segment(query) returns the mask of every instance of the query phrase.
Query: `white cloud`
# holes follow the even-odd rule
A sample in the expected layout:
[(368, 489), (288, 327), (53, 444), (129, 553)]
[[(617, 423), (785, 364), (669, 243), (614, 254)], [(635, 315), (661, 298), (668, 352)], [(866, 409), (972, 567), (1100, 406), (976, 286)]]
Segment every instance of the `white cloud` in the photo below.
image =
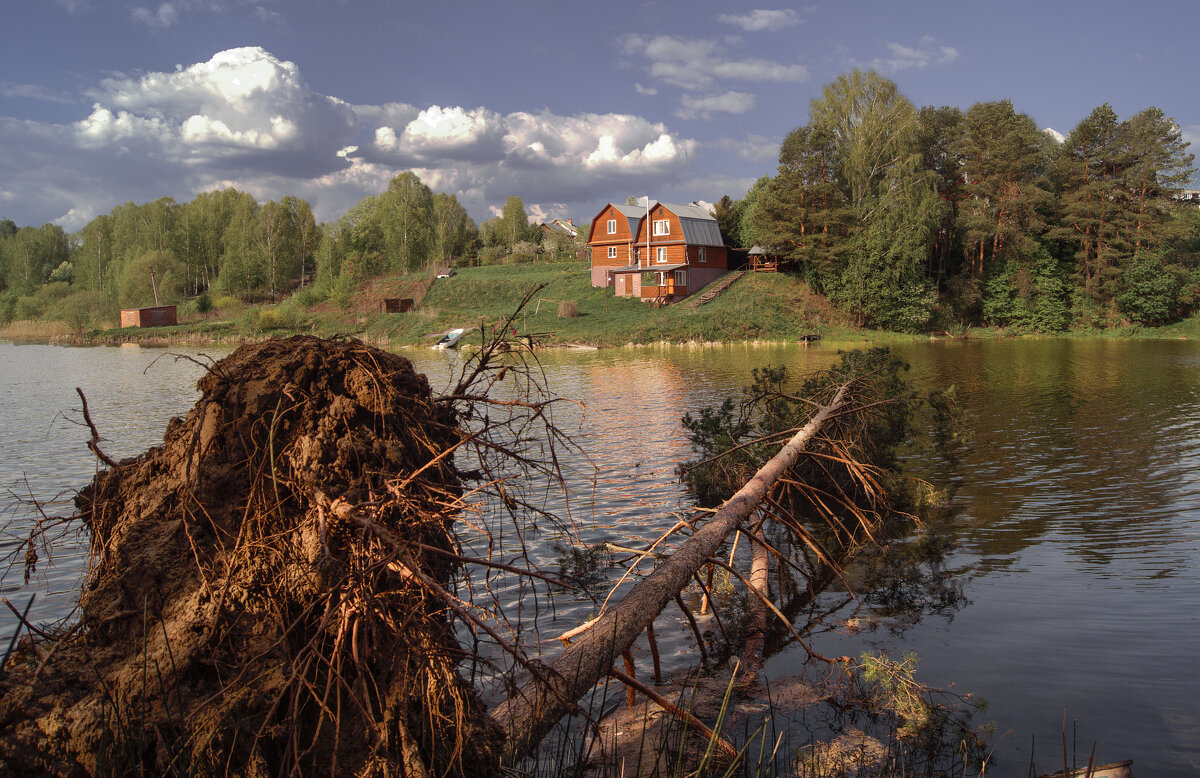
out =
[(809, 74), (805, 66), (783, 64), (761, 59), (730, 59), (725, 56), (726, 45), (719, 41), (710, 39), (692, 39), (668, 35), (653, 36), (627, 35), (622, 40), (623, 52), (627, 55), (640, 55), (650, 61), (648, 71), (651, 76), (689, 91), (710, 89), (717, 81), (733, 80), (755, 82), (802, 82), (808, 80)]
[(887, 44), (890, 56), (872, 60), (871, 67), (881, 71), (894, 73), (905, 69), (924, 69), (931, 66), (940, 66), (962, 61), (963, 57), (957, 49), (940, 43), (933, 36), (924, 35), (915, 48), (892, 42)]
[(681, 107), (675, 113), (678, 117), (687, 119), (698, 118), (708, 119), (715, 113), (720, 112), (734, 114), (742, 114), (754, 108), (756, 103), (755, 95), (747, 93), (734, 91), (729, 91), (723, 94), (706, 97), (696, 97), (686, 94), (681, 97)]
[(658, 92), (657, 88), (644, 86), (640, 83), (635, 82), (634, 87), (636, 91), (640, 94), (649, 96), (656, 95)]
[(747, 133), (743, 139), (725, 137), (720, 139), (713, 145), (732, 154), (743, 160), (750, 162), (765, 162), (777, 159), (780, 152), (781, 141), (755, 134)]
[[(156, 4), (134, 6), (130, 13), (135, 20), (153, 28), (168, 28), (179, 24), (185, 15), (201, 13), (214, 14), (223, 14), (245, 9), (250, 16), (261, 22), (281, 23), (282, 18), (280, 13), (268, 7), (259, 0), (163, 0)], [(73, 12), (78, 9), (90, 8), (92, 4), (89, 0), (58, 0)]]
[(379, 150), (394, 155), (425, 161), (444, 159), (468, 160), (493, 158), (501, 153), (506, 130), (503, 117), (482, 107), (467, 110), (460, 107), (443, 107), (435, 105), (421, 111), (402, 126), (402, 132), (398, 135), (395, 128), (385, 125), (376, 129), (375, 144)]
[(0, 96), (23, 98), (47, 102), (62, 103), (75, 103), (74, 99), (64, 94), (53, 92), (40, 85), (30, 84), (21, 84), (5, 81), (0, 81)]
[(81, 139), (93, 144), (132, 137), (131, 132), (145, 131), (148, 141), (163, 144), (163, 153), (194, 166), (224, 165), (235, 159), (248, 169), (274, 173), (324, 173), (336, 165), (332, 156), (349, 141), (356, 128), (356, 117), (349, 104), (314, 92), (304, 83), (294, 62), (282, 61), (257, 46), (217, 52), (210, 60), (171, 72), (150, 72), (137, 77), (114, 77), (105, 79), (90, 93), (97, 101), (93, 115), (78, 124)]
[(739, 178), (717, 175), (716, 176), (691, 178), (679, 182), (668, 190), (661, 193), (663, 200), (673, 202), (689, 202), (695, 199), (709, 208), (725, 194), (736, 200), (741, 199), (755, 182), (755, 178)]
[(720, 22), (736, 26), (746, 31), (752, 32), (781, 29), (802, 23), (800, 16), (797, 12), (791, 9), (772, 10), (756, 9), (740, 15), (730, 14), (722, 14), (717, 18)]
[(175, 24), (179, 18), (179, 8), (173, 2), (162, 2), (156, 10), (144, 7), (138, 7), (133, 10), (132, 14), (135, 19), (149, 26), (166, 28)]
[(1066, 136), (1057, 130), (1048, 127), (1043, 129), (1042, 131), (1054, 139), (1057, 143), (1061, 144), (1066, 140)]
[(1188, 125), (1186, 126), (1181, 126), (1181, 130), (1182, 138), (1190, 144), (1189, 150), (1191, 153), (1200, 155), (1200, 125)]
[(256, 46), (220, 52), (205, 62), (159, 71), (106, 77), (87, 93), (93, 103), (78, 120), (56, 124), (0, 116), (0, 200), (6, 217), (25, 224), (56, 220), (72, 230), (123, 201), (145, 202), (167, 194), (182, 202), (213, 188), (232, 185), (265, 200), (292, 194), (309, 200), (319, 220), (334, 219), (366, 195), (379, 193), (397, 173), (410, 169), (436, 191), (452, 192), (477, 217), (513, 193), (551, 213), (567, 216), (570, 205), (589, 213), (607, 198), (669, 186), (685, 169), (698, 145), (662, 124), (629, 114), (500, 113), (486, 108), (448, 105), (419, 107), (403, 102), (356, 106), (317, 92), (304, 82), (298, 67)]

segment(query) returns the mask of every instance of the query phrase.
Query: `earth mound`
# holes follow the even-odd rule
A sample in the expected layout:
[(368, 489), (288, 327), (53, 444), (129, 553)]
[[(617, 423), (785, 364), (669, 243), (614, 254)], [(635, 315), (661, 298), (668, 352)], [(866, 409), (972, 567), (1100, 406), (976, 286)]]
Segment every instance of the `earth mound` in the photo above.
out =
[(163, 444), (100, 474), (75, 498), (80, 518), (91, 532), (92, 570), (80, 599), (80, 621), (66, 636), (29, 645), (11, 660), (0, 680), (0, 772), (7, 774), (494, 775), (501, 735), (456, 669), (463, 653), (449, 624), (446, 588), (456, 569), (451, 528), (460, 504), (460, 477), (448, 452), (462, 438), (452, 409), (434, 399), (427, 382), (406, 359), (350, 341), (297, 337), (246, 346), (215, 364), (198, 384), (203, 396), (185, 418), (171, 420)]

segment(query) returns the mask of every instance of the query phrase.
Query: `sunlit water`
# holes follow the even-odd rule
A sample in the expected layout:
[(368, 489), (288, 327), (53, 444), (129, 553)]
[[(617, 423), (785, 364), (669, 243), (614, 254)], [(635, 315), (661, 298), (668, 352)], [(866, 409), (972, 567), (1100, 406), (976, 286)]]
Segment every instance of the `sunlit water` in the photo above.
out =
[[(1133, 758), (1137, 776), (1180, 776), (1200, 774), (1200, 684), (1195, 671), (1200, 619), (1200, 346), (1191, 342), (1050, 340), (911, 344), (898, 349), (912, 364), (911, 376), (921, 387), (955, 387), (974, 440), (954, 466), (934, 456), (909, 461), (909, 471), (952, 485), (958, 510), (943, 528), (960, 544), (948, 563), (960, 575), (967, 604), (949, 616), (929, 616), (897, 635), (882, 622), (873, 630), (834, 629), (815, 637), (814, 648), (827, 655), (856, 654), (864, 650), (915, 651), (921, 656), (920, 680), (980, 695), (990, 704), (983, 718), (997, 723), (996, 761), (988, 775), (1026, 775), (1032, 751), (1041, 773), (1060, 767), (1063, 720), (1084, 761), (1096, 742), (1105, 761)], [(581, 404), (560, 407), (557, 418), (589, 456), (566, 459), (570, 513), (582, 541), (642, 545), (670, 526), (686, 502), (674, 470), (691, 453), (678, 417), (713, 403), (747, 383), (750, 367), (783, 363), (800, 373), (836, 359), (832, 343), (819, 347), (730, 347), (546, 352), (541, 357), (552, 390)], [(48, 501), (84, 486), (96, 469), (79, 418), (75, 386), (83, 387), (107, 454), (120, 459), (160, 442), (167, 418), (184, 413), (195, 400), (200, 365), (173, 357), (180, 349), (72, 348), (0, 343), (0, 472), (5, 517), (29, 517), (18, 497)], [(4, 578), (4, 595), (21, 608), (35, 590), (34, 618), (45, 621), (69, 615), (83, 560), (80, 542), (67, 538), (56, 551), (57, 566), (42, 565), (28, 587), (16, 567)], [(591, 602), (560, 594), (537, 618), (547, 651), (554, 651), (554, 635), (579, 623), (594, 611)], [(669, 626), (680, 617), (668, 612), (658, 630), (668, 664), (693, 662), (690, 632)], [(457, 355), (421, 351), (407, 353), (441, 390), (455, 372)], [(794, 648), (770, 658), (767, 674), (793, 675), (802, 659)], [(530, 544), (533, 560), (554, 567), (549, 531)], [(15, 619), (3, 608), (0, 635), (11, 635)], [(559, 506), (567, 504), (553, 486), (549, 498)], [(6, 553), (15, 546), (11, 534), (2, 539)], [(62, 498), (50, 508), (70, 510)]]

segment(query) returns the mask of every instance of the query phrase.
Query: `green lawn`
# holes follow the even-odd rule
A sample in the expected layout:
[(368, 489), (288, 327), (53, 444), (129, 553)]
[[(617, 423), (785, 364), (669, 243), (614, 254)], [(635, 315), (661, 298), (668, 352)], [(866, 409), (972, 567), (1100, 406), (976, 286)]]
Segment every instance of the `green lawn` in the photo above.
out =
[[(684, 302), (656, 309), (641, 300), (615, 297), (610, 289), (592, 288), (587, 261), (536, 265), (498, 266), (459, 269), (452, 278), (435, 281), (419, 310), (409, 314), (372, 316), (365, 330), (370, 336), (386, 336), (395, 345), (419, 344), (433, 340), (436, 334), (456, 327), (475, 328), (494, 325), (516, 309), (526, 292), (537, 284), (545, 284), (519, 316), (515, 326), (519, 334), (542, 333), (548, 342), (591, 344), (601, 346), (670, 341), (794, 340), (805, 334), (831, 332), (831, 321), (837, 317), (797, 279), (783, 274), (749, 274), (708, 304), (694, 309)], [(560, 302), (575, 302), (577, 316), (566, 318), (559, 317)]]

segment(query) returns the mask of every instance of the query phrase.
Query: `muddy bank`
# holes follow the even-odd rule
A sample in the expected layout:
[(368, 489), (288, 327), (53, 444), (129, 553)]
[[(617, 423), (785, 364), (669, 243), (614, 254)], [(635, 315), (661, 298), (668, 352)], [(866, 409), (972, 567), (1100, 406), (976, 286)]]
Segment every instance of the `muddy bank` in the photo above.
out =
[(94, 568), (81, 596), (78, 627), (64, 637), (27, 644), (0, 677), (0, 772), (7, 774), (235, 774), (486, 775), (494, 772), (499, 733), (455, 669), (463, 654), (448, 625), (449, 613), (437, 592), (454, 574), (450, 530), (458, 508), (460, 475), (444, 452), (461, 438), (452, 410), (434, 400), (427, 384), (406, 359), (350, 341), (298, 337), (244, 346), (216, 364), (198, 384), (203, 396), (186, 418), (171, 421), (162, 445), (101, 473), (77, 496), (78, 517), (90, 530)]

